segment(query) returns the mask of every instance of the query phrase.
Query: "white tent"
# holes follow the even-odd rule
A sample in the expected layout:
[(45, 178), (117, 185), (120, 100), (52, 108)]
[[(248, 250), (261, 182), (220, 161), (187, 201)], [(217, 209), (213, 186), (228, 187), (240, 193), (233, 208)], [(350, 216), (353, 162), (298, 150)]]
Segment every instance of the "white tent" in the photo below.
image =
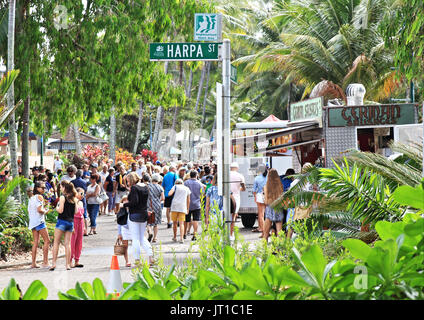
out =
[(170, 150), (170, 154), (173, 155), (181, 154), (181, 150), (178, 149), (174, 147), (171, 147)]
[[(181, 142), (185, 140), (189, 140), (190, 136), (190, 132), (186, 130), (182, 130), (176, 134), (176, 142)], [(209, 140), (209, 138), (201, 137), (200, 138), (200, 142), (208, 142)], [(194, 142), (198, 142), (199, 140), (199, 135), (194, 135), (193, 140)]]

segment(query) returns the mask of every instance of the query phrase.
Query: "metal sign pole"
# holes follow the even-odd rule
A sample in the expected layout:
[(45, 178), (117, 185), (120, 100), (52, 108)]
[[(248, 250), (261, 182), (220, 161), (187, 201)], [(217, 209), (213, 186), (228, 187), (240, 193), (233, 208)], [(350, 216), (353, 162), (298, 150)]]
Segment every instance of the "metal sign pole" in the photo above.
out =
[(230, 201), (230, 171), (231, 153), (230, 144), (231, 140), (230, 133), (230, 98), (231, 90), (230, 83), (231, 67), (230, 58), (231, 52), (229, 39), (224, 39), (223, 43), (222, 58), (223, 82), (224, 91), (223, 98), (223, 132), (224, 136), (223, 147), (223, 179), (224, 183), (223, 188), (223, 207), (225, 215), (225, 219), (227, 235), (226, 239), (228, 244), (230, 244), (230, 230), (232, 219), (231, 220)]

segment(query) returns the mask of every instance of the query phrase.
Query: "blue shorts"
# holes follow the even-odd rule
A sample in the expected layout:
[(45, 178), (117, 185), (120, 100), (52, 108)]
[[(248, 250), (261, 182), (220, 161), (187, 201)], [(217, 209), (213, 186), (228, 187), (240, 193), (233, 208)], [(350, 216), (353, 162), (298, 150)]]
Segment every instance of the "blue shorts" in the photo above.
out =
[(66, 221), (64, 220), (58, 219), (57, 221), (56, 228), (65, 232), (72, 232), (74, 227), (74, 226), (73, 222)]
[(46, 226), (44, 222), (42, 223), (41, 224), (37, 226), (32, 229), (32, 230), (36, 229), (34, 230), (39, 231), (45, 228), (46, 228)]

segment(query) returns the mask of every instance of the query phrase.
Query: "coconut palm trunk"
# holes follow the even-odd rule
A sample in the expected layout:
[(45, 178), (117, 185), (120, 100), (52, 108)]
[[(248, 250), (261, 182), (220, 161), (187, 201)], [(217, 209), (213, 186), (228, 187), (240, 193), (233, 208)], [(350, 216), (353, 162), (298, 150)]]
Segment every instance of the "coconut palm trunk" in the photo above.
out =
[(204, 95), (203, 104), (202, 117), (201, 124), (201, 128), (203, 128), (205, 122), (206, 104), (208, 93), (209, 88), (210, 70), (210, 65), (211, 65), (210, 61), (208, 61), (206, 62), (207, 66), (207, 75), (205, 91)]
[(136, 137), (133, 149), (133, 154), (136, 155), (137, 151), (138, 144), (139, 144), (141, 128), (142, 124), (143, 114), (143, 101), (139, 101), (139, 112), (138, 117), (137, 128)]
[[(15, 27), (15, 20), (16, 0), (9, 0), (9, 9), (8, 32), (8, 56), (7, 67), (8, 71), (14, 70), (14, 49)], [(15, 117), (15, 112), (11, 112), (9, 119), (9, 137), (10, 159), (10, 163), (11, 173), (13, 177), (17, 177), (19, 173), (18, 174), (17, 151), (17, 139)], [(13, 82), (8, 91), (7, 103), (7, 107), (9, 110), (13, 109), (15, 104), (14, 97), (14, 85)], [(20, 193), (20, 189), (21, 188), (17, 187), (14, 192), (15, 198), (19, 201), (21, 201)]]
[(113, 163), (111, 164), (115, 164), (116, 148), (116, 122), (115, 111), (115, 107), (113, 104), (111, 108), (110, 125), (110, 130), (109, 143), (110, 149), (109, 154), (109, 158), (113, 160)]
[[(171, 129), (174, 130), (175, 130), (176, 126), (176, 123), (179, 111), (179, 107), (177, 104), (174, 108), (174, 115)], [(180, 86), (182, 85), (183, 81), (183, 74), (184, 70), (183, 67), (183, 63), (181, 60), (179, 63), (179, 82)]]
[(207, 62), (205, 62), (204, 66), (202, 69), (201, 77), (200, 79), (197, 96), (195, 108), (195, 114), (197, 114), (198, 106), (199, 104), (202, 91), (205, 77), (206, 73), (207, 66)]
[(79, 157), (80, 156), (82, 152), (82, 148), (80, 136), (79, 131), (79, 127), (77, 123), (74, 123), (73, 126), (73, 128), (75, 140), (76, 153)]
[[(23, 117), (22, 142), (22, 173), (25, 178), (29, 178), (29, 131), (30, 109), (30, 95), (29, 93), (24, 103)], [(29, 86), (30, 84), (30, 77), (29, 75), (28, 80)]]
[(158, 142), (159, 134), (163, 127), (164, 109), (162, 106), (159, 106), (157, 112), (157, 114), (155, 123), (155, 127), (153, 137), (153, 145), (152, 150), (154, 151), (158, 151)]

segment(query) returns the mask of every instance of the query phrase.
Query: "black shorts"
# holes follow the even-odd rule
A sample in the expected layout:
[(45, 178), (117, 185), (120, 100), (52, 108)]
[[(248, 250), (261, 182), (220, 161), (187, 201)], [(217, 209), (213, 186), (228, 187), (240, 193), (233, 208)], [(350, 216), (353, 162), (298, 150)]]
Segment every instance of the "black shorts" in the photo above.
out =
[(171, 206), (172, 201), (173, 197), (174, 196), (167, 196), (169, 197), (165, 197), (164, 203), (164, 207), (166, 208), (170, 208)]
[(201, 210), (199, 209), (195, 209), (197, 210), (189, 210), (189, 212), (186, 216), (186, 222), (191, 222), (192, 218), (193, 220), (194, 221), (200, 221), (201, 215)]

